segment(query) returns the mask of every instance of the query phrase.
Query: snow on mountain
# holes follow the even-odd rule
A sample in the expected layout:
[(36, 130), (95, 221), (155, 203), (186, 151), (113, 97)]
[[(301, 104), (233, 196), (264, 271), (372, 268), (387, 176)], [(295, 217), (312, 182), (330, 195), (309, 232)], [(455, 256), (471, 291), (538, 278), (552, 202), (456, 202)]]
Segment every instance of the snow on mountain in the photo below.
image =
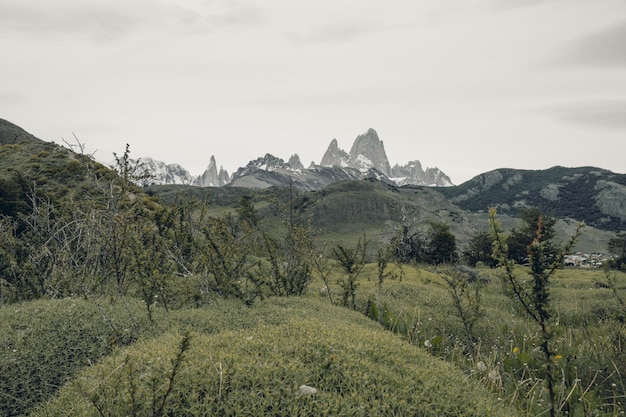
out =
[(192, 185), (194, 182), (194, 177), (182, 166), (174, 163), (170, 164), (155, 160), (149, 157), (145, 157), (140, 159), (140, 160), (153, 176), (150, 180), (150, 183), (155, 184), (173, 184)]
[(385, 151), (383, 142), (374, 129), (369, 129), (356, 138), (349, 153), (340, 148), (336, 139), (332, 140), (319, 165), (312, 162), (308, 169), (304, 167), (297, 154), (293, 154), (287, 162), (268, 153), (265, 156), (249, 162), (245, 167), (241, 167), (230, 177), (222, 167), (218, 169), (214, 156), (210, 157), (209, 165), (201, 175), (194, 177), (186, 170), (178, 164), (167, 164), (148, 158), (142, 159), (154, 173), (153, 184), (184, 184), (205, 187), (217, 187), (227, 185), (258, 187), (289, 184), (291, 180), (302, 189), (319, 189), (335, 181), (374, 178), (400, 185), (449, 186), (453, 185), (449, 177), (438, 168), (428, 168), (424, 170), (418, 159), (401, 166), (397, 164), (391, 167)]
[(431, 186), (448, 186), (452, 185), (450, 178), (437, 168), (428, 168), (424, 171), (419, 160), (412, 161), (403, 166), (396, 165), (391, 169), (385, 150), (383, 142), (379, 138), (377, 132), (370, 128), (367, 132), (357, 137), (349, 153), (339, 148), (336, 138), (332, 140), (324, 156), (320, 165), (324, 166), (345, 167), (354, 168), (364, 172), (370, 169), (375, 169), (399, 185), (405, 185), (409, 184)]

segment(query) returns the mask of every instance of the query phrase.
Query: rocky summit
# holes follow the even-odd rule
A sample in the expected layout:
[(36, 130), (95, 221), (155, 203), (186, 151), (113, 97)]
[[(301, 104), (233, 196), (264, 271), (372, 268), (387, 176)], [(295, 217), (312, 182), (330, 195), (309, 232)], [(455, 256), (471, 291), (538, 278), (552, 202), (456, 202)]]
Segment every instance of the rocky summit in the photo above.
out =
[(203, 174), (198, 177), (195, 181), (193, 185), (204, 187), (216, 187), (223, 186), (230, 182), (229, 174), (221, 166), (218, 172), (216, 160), (214, 156), (211, 156), (209, 164)]
[(421, 164), (417, 159), (402, 166), (397, 164), (391, 169), (382, 141), (375, 130), (370, 128), (366, 133), (358, 136), (355, 140), (349, 153), (339, 148), (337, 140), (333, 139), (323, 157), (320, 165), (324, 167), (339, 167), (350, 168), (365, 172), (374, 169), (394, 183), (400, 185), (449, 186), (453, 185), (449, 177), (438, 168), (431, 168), (423, 169)]
[(423, 168), (419, 161), (415, 160), (401, 166), (397, 164), (391, 167), (382, 141), (375, 130), (371, 128), (355, 138), (349, 153), (340, 148), (337, 139), (332, 139), (318, 166), (313, 162), (306, 169), (297, 154), (292, 154), (287, 162), (270, 154), (249, 162), (246, 166), (240, 168), (230, 177), (222, 167), (218, 170), (215, 158), (211, 156), (209, 164), (203, 174), (197, 177), (193, 177), (177, 164), (168, 165), (148, 159), (155, 175), (152, 180), (154, 184), (184, 184), (207, 187), (235, 186), (253, 188), (264, 188), (291, 184), (303, 190), (316, 190), (338, 181), (374, 178), (395, 185), (449, 186), (453, 185), (449, 177), (437, 168)]
[(357, 137), (354, 142), (349, 154), (350, 160), (350, 166), (360, 169), (367, 169), (374, 168), (388, 177), (391, 176), (391, 169), (384, 147), (383, 142), (380, 140), (376, 131), (370, 128), (367, 132)]

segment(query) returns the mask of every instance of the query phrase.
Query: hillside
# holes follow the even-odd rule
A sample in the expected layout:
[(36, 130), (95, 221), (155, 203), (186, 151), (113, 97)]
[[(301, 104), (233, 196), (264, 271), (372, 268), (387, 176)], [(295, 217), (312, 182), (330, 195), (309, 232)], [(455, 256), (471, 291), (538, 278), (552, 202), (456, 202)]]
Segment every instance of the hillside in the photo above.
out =
[(497, 207), (500, 212), (515, 215), (519, 207), (535, 206), (559, 218), (581, 221), (601, 230), (614, 231), (626, 229), (626, 175), (592, 167), (567, 168), (556, 166), (546, 170), (529, 170), (499, 169), (482, 174), (458, 186), (438, 189), (448, 200), (466, 211), (485, 212), (490, 207)]
[(30, 206), (32, 195), (58, 202), (87, 198), (91, 194), (101, 192), (95, 188), (93, 178), (110, 179), (114, 176), (112, 170), (93, 160), (89, 156), (74, 152), (66, 147), (50, 142), (43, 141), (33, 136), (22, 129), (0, 118), (0, 186), (0, 213), (4, 213), (7, 206), (18, 206), (24, 209)]
[[(364, 231), (371, 241), (370, 249), (374, 254), (377, 248), (385, 244), (405, 225), (423, 232), (427, 229), (429, 222), (442, 222), (449, 225), (460, 247), (464, 247), (475, 232), (489, 230), (487, 209), (473, 210), (459, 203), (455, 204), (445, 194), (458, 192), (465, 186), (438, 188), (414, 186), (400, 187), (375, 180), (345, 181), (332, 184), (319, 191), (294, 191), (293, 200), (294, 212), (299, 218), (310, 222), (317, 242), (329, 245), (355, 242)], [(278, 227), (282, 213), (276, 207), (287, 205), (289, 198), (288, 189), (279, 187), (252, 189), (235, 187), (203, 188), (166, 185), (147, 187), (147, 192), (173, 202), (177, 192), (184, 192), (201, 199), (208, 197), (211, 213), (218, 215), (235, 212), (243, 195), (252, 200), (267, 226)], [(588, 225), (576, 245), (576, 250), (588, 253), (604, 252), (608, 241), (615, 230)], [(564, 242), (571, 234), (579, 217), (556, 217), (560, 219), (556, 226), (557, 234)], [(516, 210), (507, 210), (504, 204), (493, 204), (498, 206), (500, 219), (507, 230), (519, 224)], [(494, 201), (502, 197), (496, 191)]]
[(26, 142), (29, 143), (40, 142), (40, 140), (30, 134), (20, 127), (9, 122), (3, 119), (0, 119), (0, 146), (10, 144), (18, 144)]

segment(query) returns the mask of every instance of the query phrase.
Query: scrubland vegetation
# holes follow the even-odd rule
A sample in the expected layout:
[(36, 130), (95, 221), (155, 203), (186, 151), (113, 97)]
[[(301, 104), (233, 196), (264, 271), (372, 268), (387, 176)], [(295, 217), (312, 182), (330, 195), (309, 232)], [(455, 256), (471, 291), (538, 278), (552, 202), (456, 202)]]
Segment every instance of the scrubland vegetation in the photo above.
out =
[(301, 202), (293, 189), (284, 190), (282, 199), (260, 203), (272, 207), (280, 222), (264, 223), (253, 200), (243, 196), (232, 213), (215, 215), (207, 201), (180, 194), (169, 204), (133, 185), (147, 173), (129, 158), (128, 151), (118, 157), (116, 171), (102, 169), (85, 157), (69, 160), (71, 176), (81, 177), (81, 185), (58, 195), (18, 175), (4, 180), (0, 226), (0, 415), (62, 416), (67, 415), (117, 416), (214, 415), (420, 415), (623, 416), (626, 397), (626, 324), (626, 277), (620, 255), (622, 234), (612, 240), (613, 262), (604, 270), (563, 269), (561, 263), (569, 244), (553, 240), (553, 218), (534, 209), (523, 212), (523, 224), (513, 230), (502, 230), (493, 211), (490, 232), (478, 232), (467, 246), (459, 249), (447, 223), (431, 222), (421, 228), (409, 221), (401, 225), (387, 242), (370, 242), (365, 228), (356, 239), (327, 246), (316, 240), (309, 220), (293, 209)]

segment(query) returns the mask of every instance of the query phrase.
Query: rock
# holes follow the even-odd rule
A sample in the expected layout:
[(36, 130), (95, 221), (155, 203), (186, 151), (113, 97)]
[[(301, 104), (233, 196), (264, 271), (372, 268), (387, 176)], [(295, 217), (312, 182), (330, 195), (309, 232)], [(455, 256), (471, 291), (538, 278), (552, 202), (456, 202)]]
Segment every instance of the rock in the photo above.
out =
[(140, 185), (161, 184), (178, 184), (189, 185), (193, 183), (193, 178), (189, 172), (179, 164), (169, 164), (146, 157), (139, 160), (148, 170), (152, 176), (147, 182), (147, 184), (142, 184)]
[(203, 187), (213, 187), (220, 186), (219, 181), (219, 175), (217, 169), (217, 165), (214, 156), (211, 156), (209, 164), (203, 174), (197, 178), (196, 185)]
[(324, 167), (328, 167), (335, 166), (344, 167), (348, 165), (348, 161), (349, 157), (348, 153), (338, 147), (338, 143), (336, 139), (333, 139), (321, 160), (320, 165)]
[(385, 151), (383, 142), (380, 140), (376, 131), (370, 128), (367, 132), (357, 137), (354, 142), (349, 154), (351, 167), (359, 169), (365, 169), (374, 168), (390, 178), (391, 174), (391, 168)]
[(219, 173), (218, 175), (220, 187), (221, 186), (228, 184), (230, 181), (229, 175), (227, 171), (221, 166), (220, 167)]
[(297, 170), (303, 170), (304, 166), (301, 161), (298, 155), (299, 154), (294, 154), (289, 158), (288, 163), (288, 164), (292, 169)]
[(317, 394), (317, 389), (314, 388), (306, 385), (301, 385), (299, 388), (299, 393), (302, 395), (307, 396), (311, 396)]

